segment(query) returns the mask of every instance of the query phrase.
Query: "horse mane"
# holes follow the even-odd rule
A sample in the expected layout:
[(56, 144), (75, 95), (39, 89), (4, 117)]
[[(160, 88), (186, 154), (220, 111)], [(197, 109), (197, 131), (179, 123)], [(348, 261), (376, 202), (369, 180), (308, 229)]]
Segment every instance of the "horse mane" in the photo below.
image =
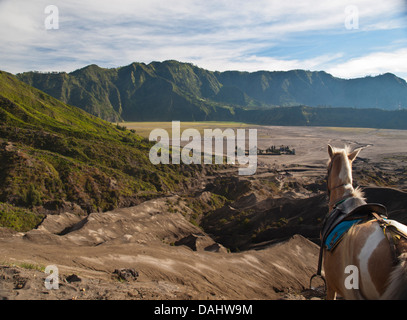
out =
[(356, 187), (352, 193), (352, 196), (356, 198), (361, 198), (362, 200), (366, 200), (365, 195), (362, 189), (358, 186), (359, 187)]

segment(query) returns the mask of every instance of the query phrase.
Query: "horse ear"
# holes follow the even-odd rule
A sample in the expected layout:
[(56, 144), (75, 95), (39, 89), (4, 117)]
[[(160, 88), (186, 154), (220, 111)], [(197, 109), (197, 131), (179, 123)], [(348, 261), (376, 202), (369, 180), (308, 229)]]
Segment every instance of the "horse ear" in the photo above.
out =
[(334, 155), (334, 151), (332, 146), (328, 144), (328, 152), (331, 159), (332, 159)]
[(359, 153), (362, 149), (363, 148), (358, 148), (348, 155), (348, 158), (351, 162), (355, 160)]

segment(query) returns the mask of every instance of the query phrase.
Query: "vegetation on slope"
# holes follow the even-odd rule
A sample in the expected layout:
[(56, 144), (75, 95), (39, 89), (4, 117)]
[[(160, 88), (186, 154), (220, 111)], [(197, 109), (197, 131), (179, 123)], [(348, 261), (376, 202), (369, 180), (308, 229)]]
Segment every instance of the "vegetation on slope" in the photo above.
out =
[(196, 174), (197, 167), (193, 166), (182, 167), (174, 165), (155, 166), (149, 161), (148, 154), (152, 145), (149, 141), (122, 127), (106, 122), (79, 109), (65, 104), (46, 94), (25, 84), (6, 72), (0, 72), (0, 160), (2, 164), (0, 168), (0, 226), (11, 226), (19, 230), (32, 228), (41, 218), (40, 214), (29, 223), (22, 221), (28, 217), (27, 210), (32, 213), (43, 213), (49, 211), (68, 210), (79, 213), (109, 210), (119, 206), (127, 206), (168, 191), (182, 188), (188, 181), (188, 177)]

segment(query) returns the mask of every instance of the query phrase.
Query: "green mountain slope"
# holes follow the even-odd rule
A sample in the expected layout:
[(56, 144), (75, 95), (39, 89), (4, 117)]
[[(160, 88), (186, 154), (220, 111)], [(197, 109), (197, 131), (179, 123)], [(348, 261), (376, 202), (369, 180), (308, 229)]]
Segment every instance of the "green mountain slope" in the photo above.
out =
[[(125, 128), (108, 123), (77, 108), (65, 104), (48, 95), (21, 82), (13, 75), (0, 71), (0, 160), (2, 164), (0, 168), (0, 226), (11, 226), (17, 229), (31, 228), (40, 217), (32, 213), (70, 208), (79, 213), (108, 210), (120, 206), (128, 206), (166, 191), (182, 188), (191, 172), (198, 169), (193, 166), (184, 167), (167, 165), (163, 167), (151, 165), (148, 156), (152, 143)], [(19, 218), (32, 216), (31, 222)]]
[(291, 106), (306, 105), (314, 107), (319, 106), (367, 108), (378, 108), (386, 110), (395, 110), (401, 108), (407, 108), (407, 83), (403, 80), (390, 73), (374, 77), (368, 77), (348, 80), (337, 78), (325, 72), (314, 72), (302, 70), (294, 70), (285, 72), (270, 72), (262, 71), (253, 73), (229, 72), (217, 73), (217, 77), (222, 84), (235, 87), (254, 99), (268, 105), (281, 106)]
[(66, 103), (77, 106), (96, 116), (112, 121), (123, 119), (127, 121), (161, 121), (180, 120), (184, 121), (205, 120), (235, 120), (235, 113), (246, 109), (267, 109), (277, 106), (292, 106), (305, 105), (313, 107), (321, 106), (355, 108), (377, 108), (385, 110), (395, 110), (407, 107), (407, 82), (389, 73), (378, 76), (347, 80), (337, 78), (325, 72), (314, 72), (302, 70), (295, 70), (284, 72), (275, 72), (261, 71), (252, 73), (235, 71), (219, 72), (212, 72), (190, 64), (171, 60), (162, 62), (153, 62), (147, 65), (143, 63), (133, 63), (128, 66), (112, 69), (103, 69), (94, 64), (70, 73), (41, 73), (29, 72), (16, 75), (19, 79), (41, 90)]
[(141, 63), (134, 63), (125, 67), (114, 69), (102, 69), (95, 65), (91, 65), (68, 74), (64, 73), (50, 73), (46, 74), (31, 72), (17, 75), (19, 79), (41, 90), (66, 103), (77, 106), (94, 115), (110, 121), (117, 121), (121, 119), (142, 121), (169, 120), (214, 120), (211, 114), (221, 114), (230, 115), (230, 108), (214, 101), (206, 101), (204, 97), (215, 96), (221, 87), (213, 73), (207, 71), (188, 64), (182, 64), (175, 61), (168, 61), (164, 63), (152, 63), (148, 65)]

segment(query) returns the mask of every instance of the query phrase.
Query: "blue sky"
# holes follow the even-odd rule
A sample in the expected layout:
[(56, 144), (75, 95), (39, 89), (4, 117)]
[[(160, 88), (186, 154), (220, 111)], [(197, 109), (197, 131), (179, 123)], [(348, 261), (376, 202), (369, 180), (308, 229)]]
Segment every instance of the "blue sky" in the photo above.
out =
[[(305, 69), (315, 71), (323, 70), (341, 78), (354, 78), (391, 72), (407, 80), (407, 4), (405, 0), (302, 0), (293, 1), (281, 0), (122, 0), (52, 0), (0, 0), (0, 69), (14, 73), (33, 70), (44, 71), (72, 71), (93, 63), (108, 68), (123, 66), (135, 62), (161, 61), (171, 59), (188, 62), (213, 71), (238, 70), (244, 71)], [(59, 28), (47, 30), (44, 23), (51, 13), (44, 10), (51, 4), (57, 6)]]

